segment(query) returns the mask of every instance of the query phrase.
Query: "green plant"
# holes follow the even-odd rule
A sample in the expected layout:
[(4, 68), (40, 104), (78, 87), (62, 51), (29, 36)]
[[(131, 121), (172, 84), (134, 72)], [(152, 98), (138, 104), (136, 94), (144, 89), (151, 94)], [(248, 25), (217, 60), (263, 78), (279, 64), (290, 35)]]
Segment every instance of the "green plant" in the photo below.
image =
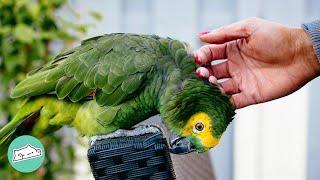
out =
[[(84, 24), (75, 24), (65, 18), (56, 15), (56, 11), (65, 6), (75, 18), (79, 18), (77, 13), (72, 11), (66, 0), (0, 0), (0, 93), (0, 127), (4, 125), (13, 115), (19, 106), (19, 102), (10, 100), (9, 96), (10, 92), (14, 85), (25, 77), (26, 73), (37, 67), (42, 65), (52, 58), (53, 54), (50, 47), (54, 44), (59, 47), (59, 51), (71, 45), (77, 38), (81, 34), (87, 31), (88, 25)], [(26, 174), (22, 174), (15, 171), (8, 165), (7, 160), (0, 160), (0, 177), (6, 179), (19, 179), (23, 176), (23, 179), (53, 179), (55, 174), (68, 174), (72, 173), (72, 163), (74, 159), (73, 145), (62, 143), (62, 137), (60, 132), (42, 140), (46, 148), (46, 154), (56, 154), (55, 157), (48, 155), (46, 159), (43, 167), (34, 173)], [(96, 13), (91, 11), (91, 16), (97, 19), (102, 18)]]

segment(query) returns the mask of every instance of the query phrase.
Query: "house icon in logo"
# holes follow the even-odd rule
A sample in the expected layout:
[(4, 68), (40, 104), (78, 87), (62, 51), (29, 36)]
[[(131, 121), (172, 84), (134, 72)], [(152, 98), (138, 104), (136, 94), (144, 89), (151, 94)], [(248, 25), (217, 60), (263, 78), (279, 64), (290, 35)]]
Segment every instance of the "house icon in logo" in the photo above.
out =
[(14, 163), (27, 160), (30, 159), (41, 157), (43, 154), (42, 150), (41, 148), (37, 148), (29, 144), (27, 144), (27, 145), (21, 148), (17, 149), (13, 149), (13, 155), (12, 162)]

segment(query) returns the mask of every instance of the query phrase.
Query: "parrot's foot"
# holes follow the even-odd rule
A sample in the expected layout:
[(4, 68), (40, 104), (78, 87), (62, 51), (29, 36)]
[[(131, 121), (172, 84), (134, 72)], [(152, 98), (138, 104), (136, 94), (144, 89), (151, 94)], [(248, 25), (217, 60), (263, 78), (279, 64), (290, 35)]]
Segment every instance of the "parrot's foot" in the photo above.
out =
[(112, 133), (107, 134), (103, 135), (98, 135), (90, 137), (89, 144), (89, 145), (93, 145), (96, 141), (107, 139), (122, 137), (126, 137), (142, 135), (151, 133), (155, 134), (158, 133), (162, 133), (161, 129), (158, 127), (154, 125), (141, 125), (132, 130), (130, 130), (120, 129)]

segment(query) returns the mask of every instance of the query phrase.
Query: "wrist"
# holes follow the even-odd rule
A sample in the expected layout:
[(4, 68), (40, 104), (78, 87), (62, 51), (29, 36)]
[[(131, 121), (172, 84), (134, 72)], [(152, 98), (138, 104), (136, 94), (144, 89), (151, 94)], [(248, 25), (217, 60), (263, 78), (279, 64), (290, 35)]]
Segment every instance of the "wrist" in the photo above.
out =
[(313, 47), (312, 42), (308, 36), (308, 35), (304, 29), (300, 28), (294, 28), (292, 33), (292, 38), (295, 39), (295, 53), (294, 58), (295, 56), (295, 61), (299, 61), (300, 63), (298, 64), (302, 63), (301, 70), (303, 71), (307, 71), (311, 79), (312, 79), (320, 75), (320, 64), (315, 51)]

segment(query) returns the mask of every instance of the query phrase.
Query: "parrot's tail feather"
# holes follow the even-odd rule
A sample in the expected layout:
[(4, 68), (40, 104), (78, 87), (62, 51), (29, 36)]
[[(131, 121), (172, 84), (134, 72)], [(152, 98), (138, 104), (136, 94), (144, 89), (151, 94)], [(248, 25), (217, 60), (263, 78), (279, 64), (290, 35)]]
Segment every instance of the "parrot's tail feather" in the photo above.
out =
[(10, 122), (0, 129), (0, 158), (2, 158), (6, 153), (8, 147), (12, 140), (17, 137), (23, 135), (29, 134), (38, 138), (42, 137), (59, 129), (64, 125), (71, 124), (76, 116), (77, 112), (81, 105), (82, 104), (72, 103), (62, 100), (58, 100), (54, 97), (50, 95), (45, 95), (27, 99)]
[(31, 131), (33, 126), (39, 117), (40, 115), (40, 111), (38, 111), (31, 114), (20, 120), (17, 120), (15, 119), (11, 121), (1, 129), (0, 130), (0, 158), (2, 159), (6, 152), (9, 145), (12, 141), (15, 138), (21, 135), (26, 134)]
[(18, 98), (31, 96), (48, 93), (54, 91), (56, 85), (58, 81), (63, 75), (63, 69), (56, 68), (58, 69), (45, 69), (40, 71), (43, 71), (35, 74), (32, 74), (18, 84), (14, 89), (11, 94), (12, 99), (13, 98)]
[(22, 120), (16, 128), (15, 130), (15, 134), (18, 135), (22, 135), (32, 131), (32, 129), (38, 119), (39, 119), (40, 115), (40, 110), (38, 111), (33, 113), (28, 116)]

